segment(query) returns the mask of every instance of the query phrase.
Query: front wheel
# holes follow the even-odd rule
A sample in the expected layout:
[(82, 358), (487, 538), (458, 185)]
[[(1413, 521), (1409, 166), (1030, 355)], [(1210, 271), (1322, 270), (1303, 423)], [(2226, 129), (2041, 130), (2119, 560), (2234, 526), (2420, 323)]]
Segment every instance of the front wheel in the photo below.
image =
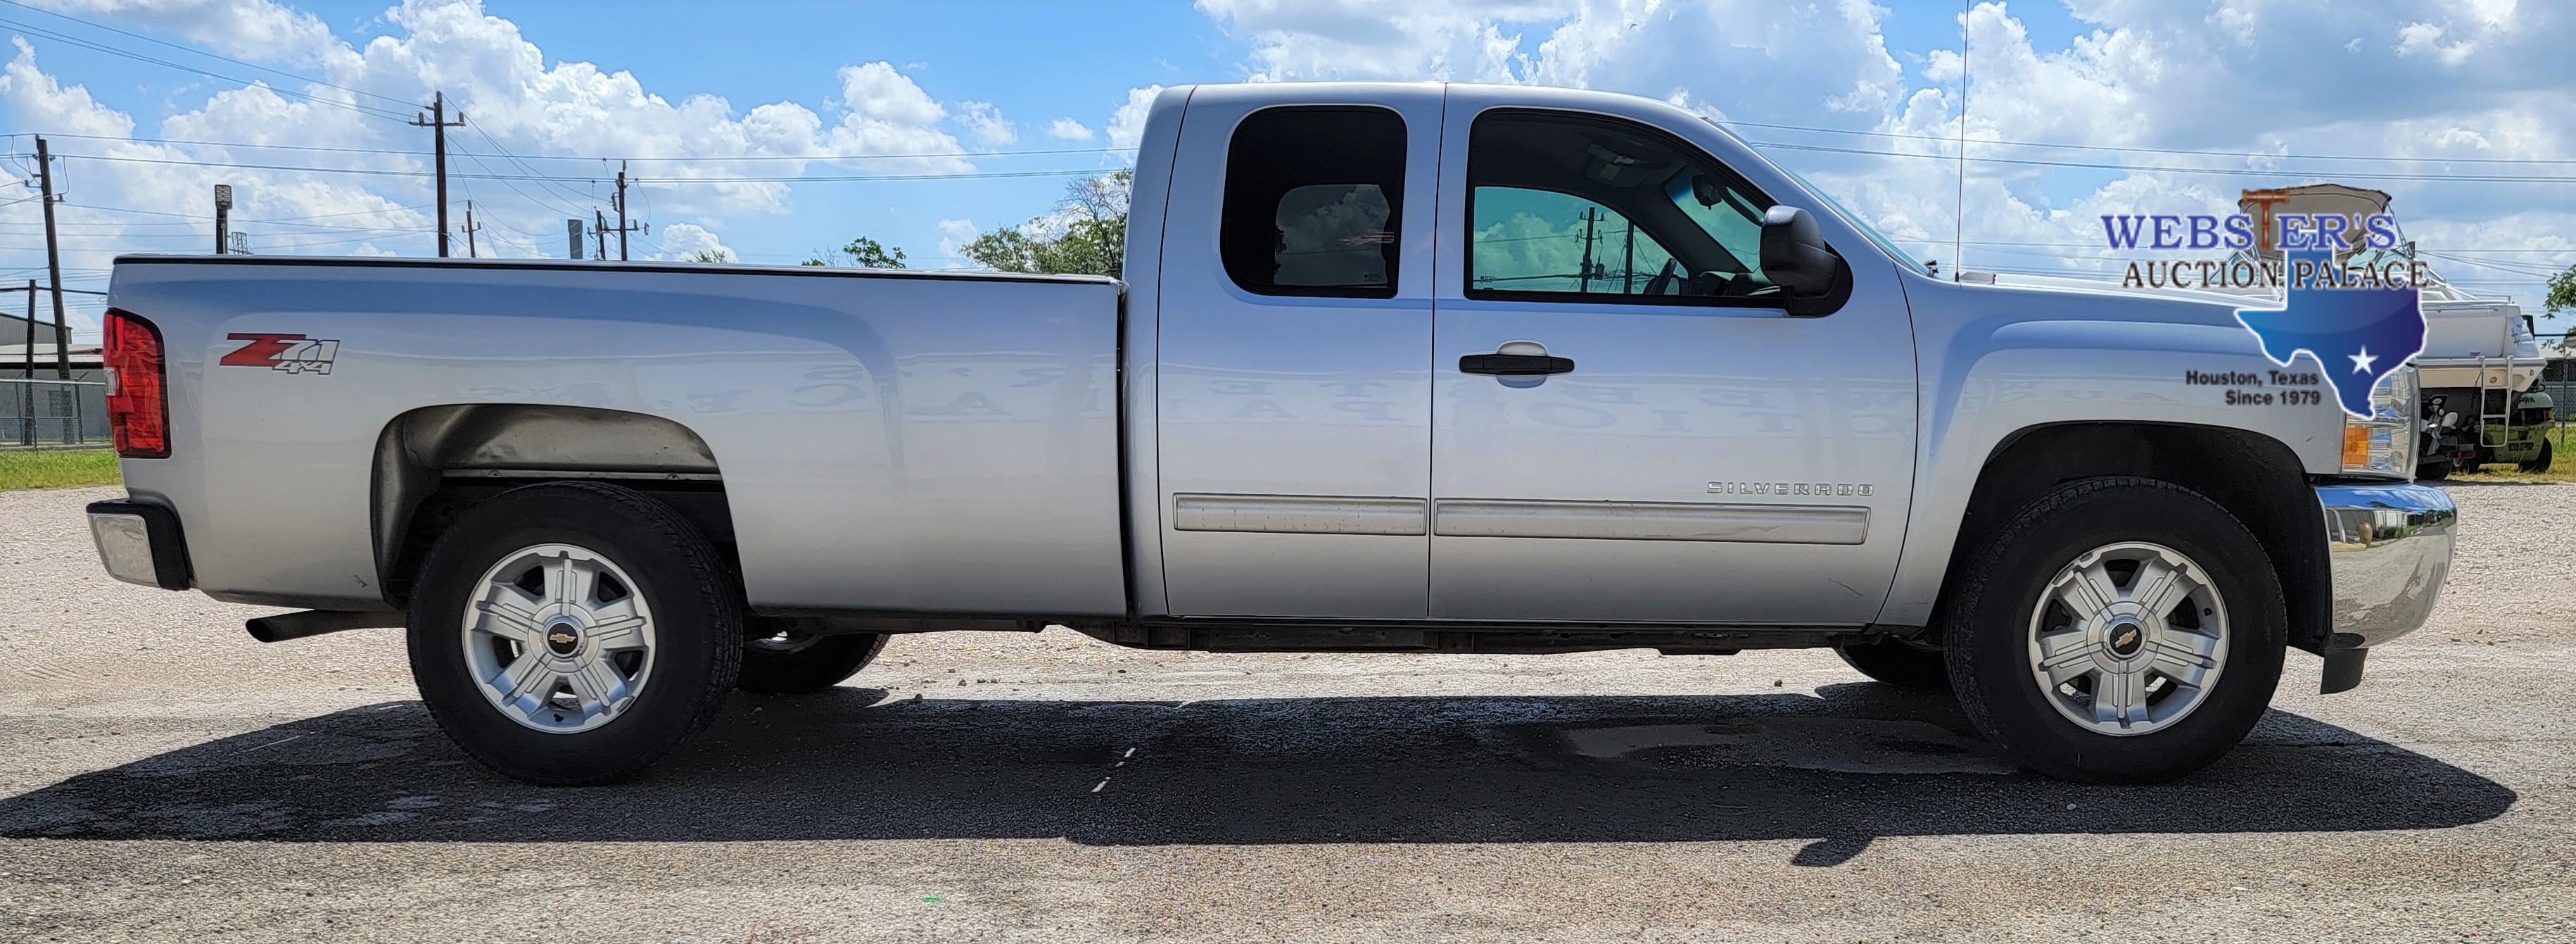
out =
[(2208, 765), (2240, 742), (2264, 713), (2282, 668), (2287, 624), (2282, 589), (2261, 544), (2233, 515), (2204, 496), (2166, 482), (2113, 476), (2068, 483), (2024, 506), (1972, 550), (1945, 613), (1949, 673), (1967, 715), (1984, 734), (2025, 767), (2071, 781), (2128, 783), (2170, 780)]
[(724, 558), (672, 508), (632, 490), (588, 483), (555, 483), (515, 489), (469, 510), (434, 545), (416, 586), (407, 629), (413, 677), (434, 720), (470, 757), (504, 775), (542, 786), (607, 784), (637, 775), (708, 724), (734, 686), (743, 651), (744, 604)]

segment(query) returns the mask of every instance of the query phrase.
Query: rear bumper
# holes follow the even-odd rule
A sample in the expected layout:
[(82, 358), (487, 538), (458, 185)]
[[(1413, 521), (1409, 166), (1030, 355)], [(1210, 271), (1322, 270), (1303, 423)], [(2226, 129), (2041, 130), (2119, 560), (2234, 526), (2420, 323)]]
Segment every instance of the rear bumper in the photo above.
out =
[(2451, 562), (2457, 513), (2446, 492), (2432, 486), (2408, 483), (2381, 485), (2336, 484), (2315, 486), (2323, 513), (2333, 594), (2333, 632), (2325, 648), (2329, 652), (2367, 648), (2396, 638), (2423, 626), (2435, 605)]
[(192, 586), (192, 574), (177, 514), (167, 506), (134, 500), (109, 500), (87, 505), (87, 514), (95, 545), (106, 570), (118, 580), (168, 590), (186, 590)]

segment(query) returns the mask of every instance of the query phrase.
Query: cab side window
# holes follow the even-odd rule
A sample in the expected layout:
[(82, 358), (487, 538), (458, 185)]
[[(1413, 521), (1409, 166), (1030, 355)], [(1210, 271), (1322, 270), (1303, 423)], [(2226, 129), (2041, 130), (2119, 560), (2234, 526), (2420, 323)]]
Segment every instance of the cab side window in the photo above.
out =
[(1641, 294), (1673, 263), (1673, 254), (1624, 215), (1592, 201), (1560, 192), (1512, 187), (1478, 187), (1473, 197), (1472, 286), (1489, 290), (1556, 293)]
[(1470, 206), (1465, 294), (1472, 298), (1762, 306), (1779, 305), (1781, 292), (1760, 270), (1761, 219), (1773, 203), (1723, 166), (1668, 134), (1620, 120), (1571, 113), (1504, 110), (1480, 116), (1471, 129), (1467, 179)]
[(1229, 145), (1219, 234), (1220, 256), (1230, 278), (1243, 290), (1264, 295), (1369, 298), (1393, 298), (1397, 286), (1406, 131), (1400, 115), (1379, 107), (1288, 107), (1256, 111), (1238, 126)]

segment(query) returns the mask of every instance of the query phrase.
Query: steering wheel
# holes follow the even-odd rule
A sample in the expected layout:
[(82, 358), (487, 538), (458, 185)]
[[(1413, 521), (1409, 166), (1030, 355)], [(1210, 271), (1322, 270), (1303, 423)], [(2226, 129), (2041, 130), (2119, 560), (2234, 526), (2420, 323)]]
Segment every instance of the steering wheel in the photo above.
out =
[(1645, 295), (1665, 295), (1670, 293), (1677, 276), (1677, 260), (1668, 258), (1658, 274), (1652, 277), (1641, 292)]

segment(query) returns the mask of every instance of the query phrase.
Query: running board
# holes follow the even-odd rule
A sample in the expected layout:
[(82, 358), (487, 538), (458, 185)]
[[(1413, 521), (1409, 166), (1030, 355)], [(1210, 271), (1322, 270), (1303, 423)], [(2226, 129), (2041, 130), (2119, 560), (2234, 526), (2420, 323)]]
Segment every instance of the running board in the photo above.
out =
[(401, 627), (405, 625), (405, 615), (397, 611), (332, 611), (308, 610), (254, 618), (246, 620), (246, 630), (255, 640), (265, 643), (279, 642), (353, 629)]

